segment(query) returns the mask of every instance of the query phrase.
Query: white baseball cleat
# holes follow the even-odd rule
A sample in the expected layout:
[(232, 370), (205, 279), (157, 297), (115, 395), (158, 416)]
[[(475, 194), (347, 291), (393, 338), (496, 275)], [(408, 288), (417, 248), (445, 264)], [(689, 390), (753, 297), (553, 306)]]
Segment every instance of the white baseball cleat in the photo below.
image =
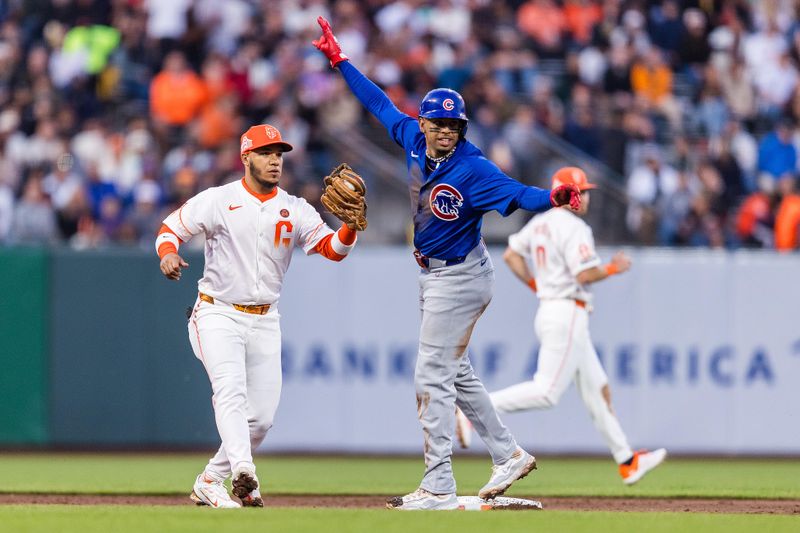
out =
[(419, 487), (417, 490), (407, 495), (400, 497), (393, 497), (388, 500), (386, 505), (388, 509), (407, 510), (455, 510), (459, 509), (459, 502), (455, 493), (437, 495)]
[(225, 487), (222, 481), (216, 481), (207, 476), (204, 472), (197, 476), (191, 495), (190, 493), (190, 499), (200, 506), (208, 506), (216, 509), (225, 508), (240, 508), (241, 506), (236, 502), (232, 500)]
[(466, 449), (470, 447), (472, 436), (473, 426), (461, 409), (456, 408), (456, 414), (455, 431), (456, 437), (462, 449)]
[(527, 453), (518, 446), (517, 449), (509, 460), (500, 465), (494, 465), (492, 469), (492, 475), (489, 481), (479, 492), (479, 497), (486, 500), (490, 500), (503, 494), (514, 482), (527, 476), (532, 470), (536, 469), (536, 462), (535, 457)]
[[(257, 494), (260, 501), (260, 492), (258, 492), (259, 485), (258, 480), (255, 474), (251, 469), (244, 467), (240, 467), (233, 471), (232, 486), (232, 491), (234, 495), (244, 502), (255, 490)], [(262, 501), (260, 506), (264, 506)]]
[(656, 467), (663, 462), (667, 455), (666, 448), (661, 448), (653, 451), (638, 451), (634, 453), (633, 459), (630, 465), (620, 464), (619, 469), (624, 484), (631, 485), (638, 481), (648, 472)]

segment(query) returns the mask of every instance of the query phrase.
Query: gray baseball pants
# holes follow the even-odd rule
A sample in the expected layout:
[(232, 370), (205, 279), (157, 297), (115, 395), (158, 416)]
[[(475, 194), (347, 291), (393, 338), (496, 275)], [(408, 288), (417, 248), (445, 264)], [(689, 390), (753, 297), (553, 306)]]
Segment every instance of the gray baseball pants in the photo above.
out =
[(467, 354), (467, 347), (476, 322), (491, 301), (494, 283), (494, 268), (485, 246), (481, 243), (469, 253), (465, 262), (458, 265), (427, 269), (422, 269), (420, 276), (420, 307), (422, 318), (418, 356), (415, 371), (415, 384), (419, 419), (423, 428), (426, 471), (420, 487), (434, 494), (456, 493), (456, 485), (452, 470), (451, 457), (456, 404), (463, 411), (487, 446), (494, 464), (500, 464), (508, 460), (516, 450), (517, 444), (507, 427), (501, 422), (483, 385), (475, 374)]

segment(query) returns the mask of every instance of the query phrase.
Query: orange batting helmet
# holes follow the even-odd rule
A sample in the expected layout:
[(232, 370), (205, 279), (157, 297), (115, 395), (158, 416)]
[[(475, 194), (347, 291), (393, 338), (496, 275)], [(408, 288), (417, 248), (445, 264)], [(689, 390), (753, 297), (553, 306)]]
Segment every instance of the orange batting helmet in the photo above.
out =
[(561, 185), (570, 184), (577, 186), (580, 191), (590, 190), (596, 188), (596, 185), (589, 182), (584, 171), (577, 167), (563, 167), (556, 171), (552, 178), (552, 188), (555, 188)]

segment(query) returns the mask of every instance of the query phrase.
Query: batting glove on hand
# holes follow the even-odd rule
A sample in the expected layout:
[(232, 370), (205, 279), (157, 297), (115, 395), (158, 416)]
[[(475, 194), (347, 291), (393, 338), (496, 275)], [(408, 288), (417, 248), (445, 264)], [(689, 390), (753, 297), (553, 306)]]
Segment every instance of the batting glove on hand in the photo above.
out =
[(578, 210), (581, 204), (581, 198), (579, 189), (573, 184), (564, 184), (552, 189), (550, 196), (551, 205), (555, 207), (563, 206), (568, 204), (571, 209)]
[(330, 62), (331, 67), (335, 67), (341, 62), (349, 59), (342, 51), (329, 23), (324, 17), (320, 16), (317, 21), (322, 30), (322, 36), (317, 40), (311, 41), (314, 46), (326, 55)]

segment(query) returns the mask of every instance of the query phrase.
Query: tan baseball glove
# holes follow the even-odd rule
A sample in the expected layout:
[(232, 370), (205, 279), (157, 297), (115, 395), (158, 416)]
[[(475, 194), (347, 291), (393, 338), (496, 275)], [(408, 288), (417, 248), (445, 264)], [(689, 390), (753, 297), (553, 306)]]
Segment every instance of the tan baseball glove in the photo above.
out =
[(346, 163), (342, 163), (333, 170), (329, 175), (324, 178), (325, 189), (321, 197), (321, 201), (327, 210), (348, 226), (351, 230), (361, 231), (365, 230), (367, 226), (366, 212), (367, 206), (365, 198), (366, 192), (366, 186), (364, 180)]

